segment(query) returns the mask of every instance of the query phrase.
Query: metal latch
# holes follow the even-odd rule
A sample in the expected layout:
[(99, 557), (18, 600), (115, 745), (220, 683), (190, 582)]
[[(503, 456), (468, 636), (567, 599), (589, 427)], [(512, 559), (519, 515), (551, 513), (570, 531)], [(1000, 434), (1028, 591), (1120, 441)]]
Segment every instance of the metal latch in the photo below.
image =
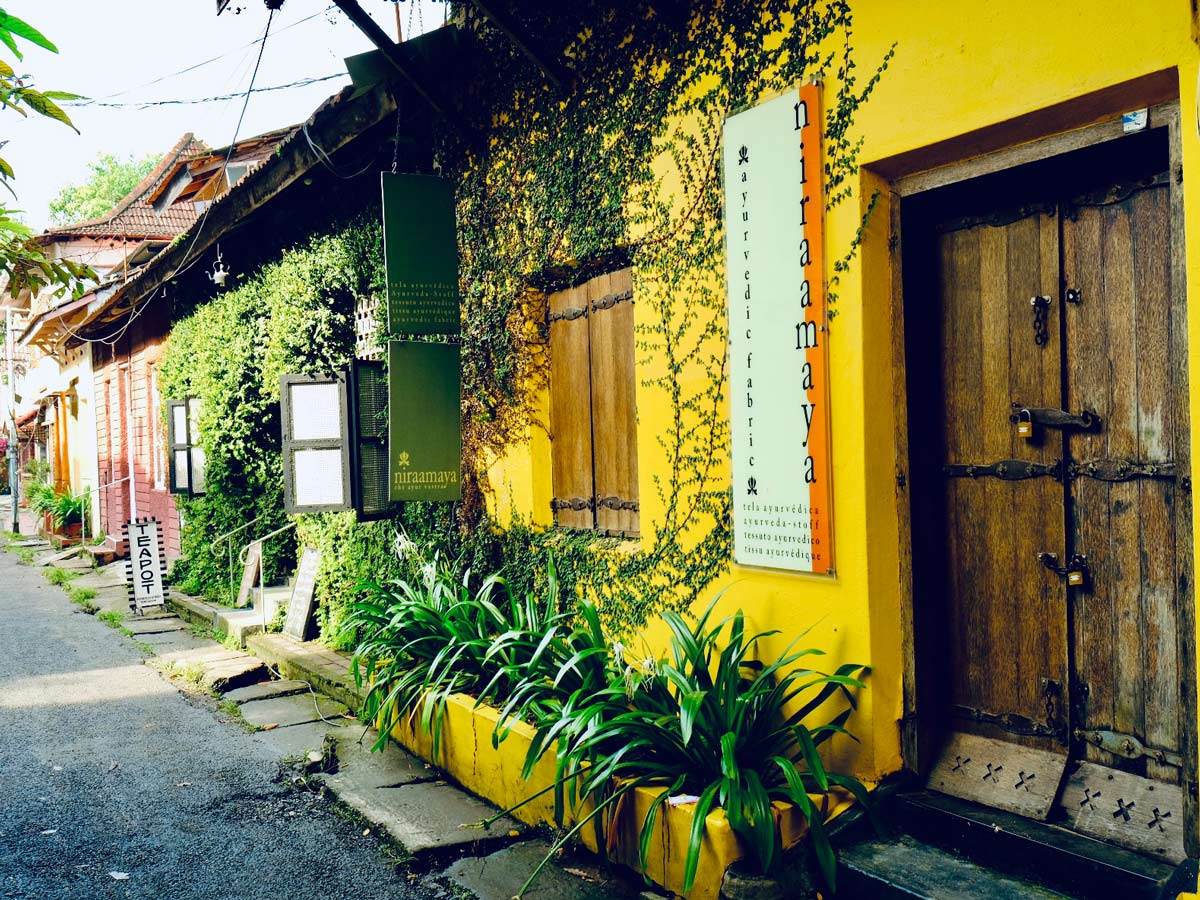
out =
[(1074, 733), (1076, 738), (1107, 752), (1128, 759), (1134, 760), (1144, 757), (1151, 759), (1160, 764), (1179, 768), (1183, 766), (1182, 756), (1178, 753), (1146, 746), (1137, 736), (1106, 730), (1097, 730), (1085, 731), (1077, 728)]
[(1049, 570), (1064, 578), (1069, 586), (1088, 589), (1091, 583), (1090, 574), (1086, 556), (1077, 553), (1072, 555), (1065, 566), (1059, 564), (1059, 559), (1056, 553), (1042, 552), (1037, 555), (1038, 561)]
[(1014, 402), (1009, 418), (1011, 422), (1018, 425), (1025, 422), (1045, 427), (1086, 431), (1098, 431), (1101, 421), (1098, 415), (1087, 409), (1076, 415), (1060, 409), (1050, 408), (1027, 407), (1018, 402)]

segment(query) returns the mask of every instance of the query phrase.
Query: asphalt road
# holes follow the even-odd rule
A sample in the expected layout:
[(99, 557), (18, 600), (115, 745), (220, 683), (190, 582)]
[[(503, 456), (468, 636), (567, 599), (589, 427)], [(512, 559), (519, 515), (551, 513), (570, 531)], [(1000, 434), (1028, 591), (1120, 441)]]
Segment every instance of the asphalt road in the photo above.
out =
[(237, 900), (241, 898), (367, 900), (424, 900), (428, 891), (390, 863), (374, 836), (365, 836), (315, 795), (277, 783), (279, 761), (260, 740), (220, 717), (211, 701), (183, 696), (167, 680), (146, 665), (134, 644), (71, 604), (61, 590), (46, 583), (38, 570), (19, 565), (14, 555), (0, 551), (0, 897), (36, 900), (126, 898)]

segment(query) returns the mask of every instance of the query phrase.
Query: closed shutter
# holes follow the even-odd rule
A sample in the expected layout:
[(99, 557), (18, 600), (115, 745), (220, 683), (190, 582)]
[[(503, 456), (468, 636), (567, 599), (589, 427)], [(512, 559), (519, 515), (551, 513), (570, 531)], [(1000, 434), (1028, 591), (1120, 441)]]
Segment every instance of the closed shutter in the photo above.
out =
[(631, 271), (625, 270), (594, 278), (587, 284), (590, 322), (590, 366), (592, 389), (592, 429), (596, 515), (596, 527), (600, 532), (633, 536), (639, 531), (634, 318), (633, 312)]
[(356, 415), (357, 465), (356, 480), (356, 508), (359, 521), (384, 518), (391, 513), (393, 506), (389, 499), (388, 471), (389, 467), (387, 439), (388, 431), (388, 387), (385, 366), (380, 362), (357, 360), (353, 368), (353, 386)]
[(552, 453), (553, 505), (556, 523), (565, 527), (591, 529), (595, 527), (591, 406), (591, 386), (588, 287), (582, 285), (552, 294), (549, 300), (550, 355), (550, 422)]

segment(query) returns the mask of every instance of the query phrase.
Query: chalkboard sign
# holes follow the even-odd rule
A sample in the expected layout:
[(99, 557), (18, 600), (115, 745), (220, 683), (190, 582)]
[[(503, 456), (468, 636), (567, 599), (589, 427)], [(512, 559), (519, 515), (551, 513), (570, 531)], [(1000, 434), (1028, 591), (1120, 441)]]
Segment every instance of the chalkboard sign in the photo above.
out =
[(313, 599), (316, 579), (321, 560), (320, 551), (312, 547), (306, 547), (302, 554), (289, 604), (284, 633), (301, 641), (305, 639), (308, 625), (313, 613)]
[(245, 559), (240, 587), (235, 605), (240, 608), (249, 605), (251, 593), (258, 578), (261, 563), (262, 545), (256, 541), (248, 546)]

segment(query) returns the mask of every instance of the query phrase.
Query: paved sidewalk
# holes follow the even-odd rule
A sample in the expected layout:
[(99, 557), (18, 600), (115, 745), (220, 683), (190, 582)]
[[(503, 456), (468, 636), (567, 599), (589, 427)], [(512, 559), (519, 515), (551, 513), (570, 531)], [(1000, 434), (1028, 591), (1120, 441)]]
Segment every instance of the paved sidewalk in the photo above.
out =
[(68, 601), (62, 590), (47, 583), (38, 569), (20, 565), (15, 554), (0, 553), (0, 746), (0, 897), (24, 900), (97, 900), (103, 898), (238, 900), (242, 898), (370, 900), (437, 897), (431, 887), (397, 873), (378, 839), (344, 819), (321, 796), (279, 783), (278, 750), (261, 736), (250, 734), (216, 709), (214, 700), (186, 695), (143, 662), (138, 646)]
[[(0, 898), (151, 897), (248, 897), (420, 898), (510, 900), (549, 848), (546, 840), (512, 819), (500, 819), (488, 830), (464, 827), (496, 813), (495, 808), (443, 781), (439, 772), (394, 745), (381, 754), (368, 752), (376, 737), (351, 715), (360, 698), (348, 678), (345, 655), (276, 635), (259, 635), (249, 640), (263, 658), (219, 643), (166, 610), (143, 617), (129, 615), (121, 562), (95, 571), (47, 547), (21, 542), (30, 565), (19, 565), (13, 553), (0, 553), (0, 577), (10, 590), (0, 597), (0, 616), (11, 625), (0, 638), (0, 805), (15, 795), (25, 810), (18, 821), (0, 822)], [(619, 900), (636, 896), (641, 883), (600, 868), (590, 855), (564, 855), (545, 870), (525, 900)], [(55, 568), (76, 569), (64, 590), (89, 598), (76, 607), (42, 576)], [(5, 642), (35, 645), (23, 660), (6, 653)], [(280, 669), (303, 672), (303, 679), (269, 680)], [(34, 761), (14, 755), (36, 747)], [(83, 611), (98, 613), (111, 630)], [(110, 784), (125, 788), (109, 799)], [(54, 816), (41, 806), (53, 799)], [(317, 693), (313, 684), (341, 699)]]

